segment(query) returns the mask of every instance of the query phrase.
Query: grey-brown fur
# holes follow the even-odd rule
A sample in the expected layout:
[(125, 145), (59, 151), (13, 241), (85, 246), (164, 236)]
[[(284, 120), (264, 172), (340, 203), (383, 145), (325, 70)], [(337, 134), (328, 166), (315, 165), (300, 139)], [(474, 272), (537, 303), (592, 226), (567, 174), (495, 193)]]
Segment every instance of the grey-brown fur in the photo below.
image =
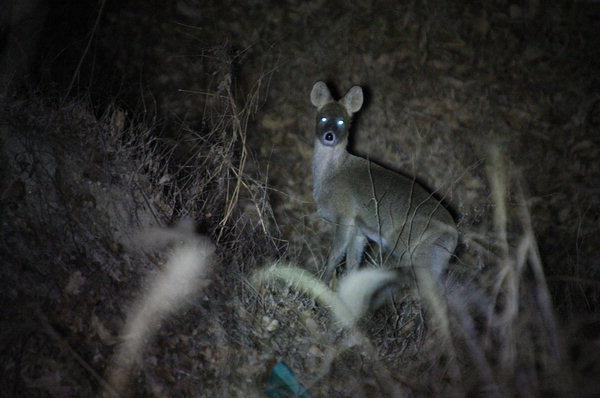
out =
[(363, 101), (362, 88), (353, 86), (341, 100), (335, 102), (324, 82), (316, 82), (311, 93), (311, 102), (317, 109), (315, 146), (312, 161), (313, 185), (313, 197), (320, 215), (335, 226), (334, 240), (324, 276), (324, 280), (330, 280), (337, 266), (345, 254), (348, 271), (359, 267), (368, 239), (372, 240), (392, 253), (398, 266), (413, 265), (430, 271), (437, 277), (446, 267), (457, 244), (457, 232), (455, 222), (445, 207), (430, 193), (413, 179), (391, 171), (362, 158), (352, 155), (347, 151), (348, 135), (352, 115), (361, 108)]

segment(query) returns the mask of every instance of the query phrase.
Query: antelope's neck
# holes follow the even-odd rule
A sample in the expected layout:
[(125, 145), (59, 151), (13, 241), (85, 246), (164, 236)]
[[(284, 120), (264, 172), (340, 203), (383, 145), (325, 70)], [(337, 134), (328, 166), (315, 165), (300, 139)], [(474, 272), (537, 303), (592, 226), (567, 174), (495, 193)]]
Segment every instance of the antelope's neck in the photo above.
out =
[(312, 160), (313, 190), (313, 197), (316, 191), (320, 190), (322, 184), (329, 178), (339, 172), (348, 155), (346, 148), (347, 142), (345, 141), (341, 142), (337, 145), (333, 146), (325, 146), (317, 139), (315, 139), (314, 150)]

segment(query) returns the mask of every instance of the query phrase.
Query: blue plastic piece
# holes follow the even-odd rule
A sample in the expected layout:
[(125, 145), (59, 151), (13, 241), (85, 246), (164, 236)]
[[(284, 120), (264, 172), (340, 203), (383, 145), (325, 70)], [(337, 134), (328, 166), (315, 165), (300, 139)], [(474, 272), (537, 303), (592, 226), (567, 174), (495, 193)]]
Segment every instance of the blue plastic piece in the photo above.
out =
[(312, 398), (306, 390), (297, 380), (287, 365), (282, 360), (274, 366), (267, 379), (267, 386), (265, 389), (265, 393), (272, 398)]

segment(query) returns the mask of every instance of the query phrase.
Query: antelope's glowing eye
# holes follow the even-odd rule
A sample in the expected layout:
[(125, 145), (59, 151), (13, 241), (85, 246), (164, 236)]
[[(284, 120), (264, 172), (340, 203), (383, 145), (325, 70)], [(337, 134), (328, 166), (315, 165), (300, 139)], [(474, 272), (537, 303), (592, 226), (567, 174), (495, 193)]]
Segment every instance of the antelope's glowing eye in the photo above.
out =
[(320, 120), (321, 123), (325, 123), (327, 120), (327, 118), (326, 117), (322, 117)]
[(337, 125), (341, 127), (342, 126), (344, 125), (344, 121), (342, 120), (338, 120), (337, 123)]

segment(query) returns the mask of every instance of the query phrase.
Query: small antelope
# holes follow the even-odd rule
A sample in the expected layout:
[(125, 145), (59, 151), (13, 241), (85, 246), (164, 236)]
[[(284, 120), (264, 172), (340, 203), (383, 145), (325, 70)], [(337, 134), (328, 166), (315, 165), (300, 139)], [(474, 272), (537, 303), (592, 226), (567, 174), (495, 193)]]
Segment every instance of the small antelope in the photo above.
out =
[(313, 186), (313, 197), (320, 215), (335, 226), (333, 247), (329, 256), (324, 276), (325, 281), (330, 281), (337, 266), (345, 254), (347, 270), (354, 270), (359, 266), (368, 240), (373, 241), (391, 253), (398, 261), (399, 266), (411, 265), (428, 270), (437, 278), (448, 264), (457, 244), (457, 232), (455, 222), (446, 208), (423, 187), (413, 179), (393, 172), (365, 159), (352, 155), (346, 150), (352, 115), (360, 109), (363, 103), (362, 88), (353, 86), (341, 100), (335, 101), (325, 83), (317, 81), (312, 88), (311, 101), (316, 108), (316, 134), (312, 162)]

